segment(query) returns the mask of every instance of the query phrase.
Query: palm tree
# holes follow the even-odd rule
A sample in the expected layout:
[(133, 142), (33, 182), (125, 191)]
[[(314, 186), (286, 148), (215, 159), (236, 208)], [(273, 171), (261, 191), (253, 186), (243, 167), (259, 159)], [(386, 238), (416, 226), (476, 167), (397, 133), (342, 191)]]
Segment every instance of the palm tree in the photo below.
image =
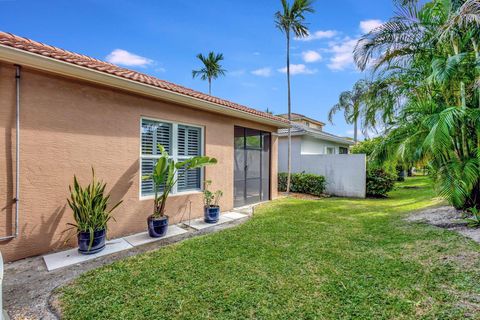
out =
[[(291, 6), (286, 0), (281, 0), (282, 6), (282, 11), (277, 11), (275, 14), (275, 23), (277, 28), (286, 35), (286, 40), (287, 88), (288, 121), (291, 121), (291, 99), (290, 76), (290, 37), (292, 32), (298, 38), (304, 37), (308, 36), (308, 28), (305, 22), (305, 13), (313, 13), (314, 11), (312, 6), (313, 2), (312, 0), (295, 0)], [(288, 142), (287, 183), (286, 192), (290, 192), (291, 170), (291, 129), (288, 127)]]
[(219, 62), (225, 59), (224, 58), (222, 53), (215, 54), (214, 52), (209, 52), (208, 56), (205, 56), (201, 53), (196, 56), (203, 64), (205, 66), (199, 70), (192, 70), (192, 77), (195, 78), (198, 76), (203, 80), (208, 80), (209, 90), (209, 95), (211, 95), (211, 85), (212, 79), (216, 79), (220, 76), (225, 74), (227, 70), (223, 69)]
[(351, 91), (345, 91), (340, 94), (338, 103), (333, 106), (329, 112), (328, 117), (329, 121), (333, 124), (333, 117), (338, 111), (343, 111), (346, 123), (354, 125), (354, 142), (357, 143), (358, 141), (357, 133), (358, 129), (358, 122), (360, 118), (362, 110), (362, 106), (365, 100), (365, 95), (368, 88), (368, 84), (366, 80), (361, 79), (355, 83)]
[(374, 153), (375, 158), (386, 161), (394, 159), (427, 162), (438, 193), (456, 207), (463, 209), (474, 207), (480, 208), (480, 126), (480, 77), (479, 60), (480, 0), (432, 0), (425, 3), (412, 0), (399, 1), (398, 15), (360, 38), (354, 52), (355, 61), (361, 70), (373, 66), (374, 83), (385, 84), (388, 90), (383, 91), (395, 104), (384, 105), (382, 95), (368, 94), (369, 100), (363, 113), (390, 120), (385, 129), (386, 135)]

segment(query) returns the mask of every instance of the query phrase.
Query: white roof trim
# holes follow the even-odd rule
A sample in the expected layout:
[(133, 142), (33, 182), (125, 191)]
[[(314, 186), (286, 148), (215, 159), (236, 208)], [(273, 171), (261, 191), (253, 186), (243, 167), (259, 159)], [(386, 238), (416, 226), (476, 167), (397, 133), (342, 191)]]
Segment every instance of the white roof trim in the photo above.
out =
[[(307, 135), (315, 138), (321, 140), (330, 141), (340, 143), (347, 145), (355, 145), (355, 142), (341, 137), (326, 135), (309, 131), (300, 131), (295, 132), (292, 132), (291, 135), (294, 136), (300, 136)], [(284, 137), (288, 136), (288, 133), (284, 132), (286, 133), (281, 132), (283, 133), (278, 133), (279, 136)]]

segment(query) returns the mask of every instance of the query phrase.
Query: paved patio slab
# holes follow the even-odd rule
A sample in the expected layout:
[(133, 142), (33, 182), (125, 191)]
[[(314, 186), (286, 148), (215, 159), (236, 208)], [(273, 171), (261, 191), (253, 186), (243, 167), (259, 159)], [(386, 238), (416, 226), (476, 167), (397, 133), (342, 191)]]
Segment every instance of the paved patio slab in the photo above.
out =
[(183, 229), (176, 225), (172, 225), (167, 228), (167, 233), (164, 237), (158, 238), (153, 238), (148, 235), (148, 232), (144, 232), (125, 237), (123, 239), (127, 241), (130, 245), (134, 246), (138, 246), (168, 238), (186, 233), (188, 233), (188, 231), (184, 229)]
[(235, 212), (228, 212), (222, 215), (222, 216), (227, 218), (230, 219), (235, 220), (244, 218), (248, 217), (248, 215), (243, 213)]
[(89, 255), (83, 255), (78, 252), (77, 248), (46, 255), (43, 256), (48, 271), (49, 271), (83, 262), (124, 250), (132, 248), (132, 246), (128, 242), (121, 238), (112, 240), (106, 242), (106, 246), (105, 249), (97, 253)]
[(204, 218), (201, 218), (189, 221), (185, 221), (184, 224), (188, 226), (197, 230), (200, 230), (222, 224), (232, 221), (233, 220), (228, 218), (223, 215), (221, 215), (218, 222), (216, 223), (208, 223), (204, 222)]

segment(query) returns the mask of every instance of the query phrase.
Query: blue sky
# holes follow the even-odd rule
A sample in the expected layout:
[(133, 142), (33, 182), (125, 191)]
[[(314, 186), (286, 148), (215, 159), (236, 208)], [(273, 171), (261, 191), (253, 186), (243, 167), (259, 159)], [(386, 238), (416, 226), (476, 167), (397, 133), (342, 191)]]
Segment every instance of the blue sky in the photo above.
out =
[[(228, 72), (226, 77), (216, 80), (212, 86), (212, 94), (261, 110), (268, 108), (276, 113), (286, 113), (286, 76), (281, 69), (285, 67), (285, 37), (274, 27), (273, 14), (280, 9), (280, 0), (252, 0), (232, 1), (222, 0), (128, 1), (123, 0), (43, 1), (0, 0), (0, 30), (9, 32), (73, 51), (116, 63), (182, 85), (207, 93), (207, 83), (197, 79), (192, 79), (191, 71), (200, 67), (195, 54), (211, 51), (222, 52), (226, 58), (223, 65)], [(351, 50), (360, 34), (392, 16), (394, 9), (391, 0), (339, 0), (335, 1), (317, 0), (314, 4), (316, 12), (307, 16), (311, 36), (305, 41), (292, 41), (292, 69), (295, 73), (292, 78), (292, 111), (326, 122), (328, 111), (343, 90), (349, 89), (356, 80), (365, 76), (356, 70), (352, 63)], [(326, 131), (344, 136), (354, 134), (350, 126), (345, 124), (341, 115), (334, 120), (335, 126), (327, 124)]]

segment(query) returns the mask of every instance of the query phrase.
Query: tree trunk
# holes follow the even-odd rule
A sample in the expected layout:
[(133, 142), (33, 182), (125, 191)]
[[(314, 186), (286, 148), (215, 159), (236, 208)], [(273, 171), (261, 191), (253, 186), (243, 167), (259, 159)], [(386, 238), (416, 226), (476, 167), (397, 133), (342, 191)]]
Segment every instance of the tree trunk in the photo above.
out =
[(480, 209), (480, 179), (475, 185), (472, 190), (470, 195), (466, 200), (466, 201), (461, 208), (456, 208), (459, 209), (466, 210), (471, 208), (475, 208)]
[(409, 166), (407, 170), (407, 175), (408, 177), (412, 177), (413, 175), (413, 167)]
[(357, 143), (358, 139), (357, 134), (358, 136), (358, 134), (357, 130), (358, 132), (357, 126), (358, 128), (358, 119), (355, 119), (354, 122), (354, 142)]
[[(291, 120), (291, 105), (290, 82), (290, 59), (289, 55), (290, 51), (289, 49), (290, 39), (290, 32), (289, 30), (286, 34), (287, 42), (287, 93), (288, 115), (289, 124)], [(290, 191), (291, 177), (291, 129), (289, 126), (288, 131), (288, 149), (287, 154), (288, 152), (287, 169), (287, 181), (286, 192), (288, 195)]]
[(209, 87), (209, 95), (211, 95), (211, 80), (209, 77), (208, 81)]

